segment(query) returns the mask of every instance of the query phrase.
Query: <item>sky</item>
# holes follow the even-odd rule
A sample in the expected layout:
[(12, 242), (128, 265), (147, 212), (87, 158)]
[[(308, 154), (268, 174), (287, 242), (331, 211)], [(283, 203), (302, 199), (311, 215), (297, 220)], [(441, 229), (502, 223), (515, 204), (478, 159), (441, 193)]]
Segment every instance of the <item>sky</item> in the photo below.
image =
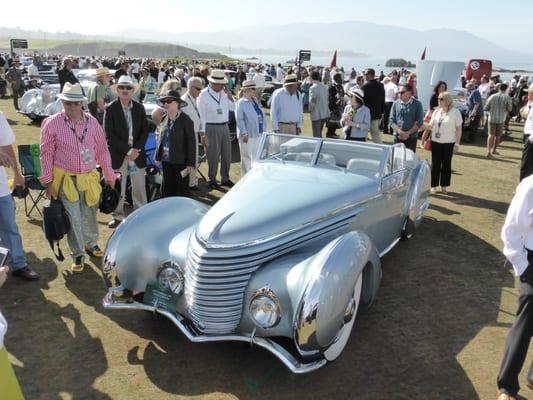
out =
[[(152, 0), (148, 2), (130, 4), (142, 4), (141, 8), (119, 8), (118, 3), (105, 0), (92, 0), (88, 2), (77, 2), (73, 12), (73, 1), (50, 0), (44, 8), (42, 0), (26, 0), (22, 3), (7, 1), (2, 3), (2, 15), (20, 15), (20, 18), (3, 18), (1, 27), (16, 27), (54, 32), (59, 31), (70, 31), (85, 34), (110, 34), (124, 29), (139, 28), (177, 33), (184, 32), (229, 30), (258, 23), (277, 24), (287, 24), (297, 22), (321, 22), (362, 21), (410, 28), (420, 30), (443, 28), (464, 30), (512, 50), (530, 51), (521, 45), (531, 34), (531, 16), (533, 12), (533, 0), (508, 0), (501, 2), (474, 0), (448, 0), (437, 2), (426, 0), (395, 1), (387, 0), (374, 1), (344, 0), (327, 1), (273, 0), (259, 2), (248, 0), (212, 0), (192, 1)], [(26, 12), (32, 9), (39, 10), (35, 12)], [(234, 45), (238, 47), (238, 37)], [(326, 9), (325, 4), (333, 6)]]

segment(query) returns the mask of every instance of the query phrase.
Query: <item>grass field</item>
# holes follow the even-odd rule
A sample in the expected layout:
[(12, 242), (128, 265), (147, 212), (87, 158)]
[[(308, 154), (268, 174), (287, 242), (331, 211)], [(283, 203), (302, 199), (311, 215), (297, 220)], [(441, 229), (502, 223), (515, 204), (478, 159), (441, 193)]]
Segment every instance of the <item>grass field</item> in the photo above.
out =
[[(26, 399), (325, 399), (491, 399), (496, 397), (495, 381), (506, 335), (516, 308), (515, 280), (504, 264), (499, 233), (518, 178), (522, 125), (512, 125), (513, 134), (502, 143), (499, 157), (485, 159), (484, 140), (472, 145), (463, 145), (454, 157), (451, 193), (432, 196), (430, 210), (413, 240), (399, 245), (383, 258), (383, 280), (377, 300), (372, 307), (360, 313), (350, 341), (342, 356), (335, 362), (312, 374), (297, 376), (290, 373), (272, 356), (265, 351), (234, 343), (190, 344), (168, 320), (144, 312), (104, 311), (99, 303), (105, 291), (97, 260), (92, 260), (85, 272), (75, 276), (63, 275), (69, 264), (55, 261), (42, 232), (40, 218), (29, 219), (24, 215), (22, 202), (18, 201), (17, 216), (29, 262), (43, 277), (38, 283), (27, 283), (11, 278), (0, 291), (0, 306), (10, 325), (5, 341)], [(39, 142), (39, 128), (24, 117), (13, 112), (11, 100), (0, 100), (0, 106), (14, 130), (19, 144)], [(203, 185), (198, 197), (209, 204), (215, 202), (222, 192), (208, 193)], [(111, 232), (105, 224), (108, 217), (99, 215), (102, 247)], [(236, 162), (232, 166), (232, 179), (238, 180), (240, 168)], [(310, 123), (306, 114), (304, 132), (311, 132)], [(523, 389), (523, 395), (533, 398), (533, 392)], [(428, 153), (418, 149), (423, 158), (428, 158)], [(531, 359), (530, 355), (526, 361), (526, 372)]]

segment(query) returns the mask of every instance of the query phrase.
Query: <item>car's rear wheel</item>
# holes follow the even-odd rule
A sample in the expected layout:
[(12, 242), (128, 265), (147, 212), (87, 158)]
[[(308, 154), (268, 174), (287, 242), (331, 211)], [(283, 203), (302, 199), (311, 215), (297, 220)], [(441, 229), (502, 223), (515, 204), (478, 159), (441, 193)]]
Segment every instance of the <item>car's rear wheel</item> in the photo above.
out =
[(333, 343), (324, 353), (324, 358), (329, 361), (334, 361), (342, 353), (348, 341), (354, 325), (361, 299), (363, 278), (363, 273), (360, 273), (355, 282), (353, 295), (350, 301), (347, 305), (345, 314), (345, 318), (342, 326), (339, 330)]

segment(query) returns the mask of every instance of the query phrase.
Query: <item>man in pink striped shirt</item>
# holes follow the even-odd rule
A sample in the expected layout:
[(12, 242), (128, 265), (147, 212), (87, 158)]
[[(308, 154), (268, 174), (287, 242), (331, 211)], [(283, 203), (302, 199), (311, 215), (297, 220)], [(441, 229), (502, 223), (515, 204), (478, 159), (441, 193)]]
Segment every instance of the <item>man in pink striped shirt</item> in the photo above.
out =
[(94, 117), (82, 111), (82, 102), (86, 100), (79, 84), (66, 83), (62, 93), (58, 96), (62, 101), (65, 110), (47, 118), (42, 124), (40, 154), (42, 173), (40, 180), (46, 188), (47, 198), (60, 198), (70, 218), (71, 228), (67, 236), (68, 242), (74, 260), (72, 272), (82, 272), (84, 267), (84, 251), (93, 256), (100, 257), (104, 254), (97, 244), (98, 232), (96, 213), (101, 189), (96, 164), (101, 165), (106, 183), (114, 188), (116, 175), (111, 166), (111, 160), (102, 128)]

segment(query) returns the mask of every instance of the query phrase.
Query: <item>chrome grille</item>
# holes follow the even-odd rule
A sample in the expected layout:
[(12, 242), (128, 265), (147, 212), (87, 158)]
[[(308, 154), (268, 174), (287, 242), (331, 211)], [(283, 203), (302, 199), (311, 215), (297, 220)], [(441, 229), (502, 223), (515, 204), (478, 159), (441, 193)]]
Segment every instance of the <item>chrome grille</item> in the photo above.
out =
[(197, 329), (204, 334), (225, 334), (233, 332), (237, 327), (241, 318), (245, 290), (251, 276), (262, 264), (291, 251), (311, 240), (316, 240), (348, 228), (350, 222), (360, 209), (346, 213), (294, 232), (290, 235), (255, 246), (216, 249), (203, 245), (193, 232), (190, 239), (185, 267), (185, 295), (192, 321)]

